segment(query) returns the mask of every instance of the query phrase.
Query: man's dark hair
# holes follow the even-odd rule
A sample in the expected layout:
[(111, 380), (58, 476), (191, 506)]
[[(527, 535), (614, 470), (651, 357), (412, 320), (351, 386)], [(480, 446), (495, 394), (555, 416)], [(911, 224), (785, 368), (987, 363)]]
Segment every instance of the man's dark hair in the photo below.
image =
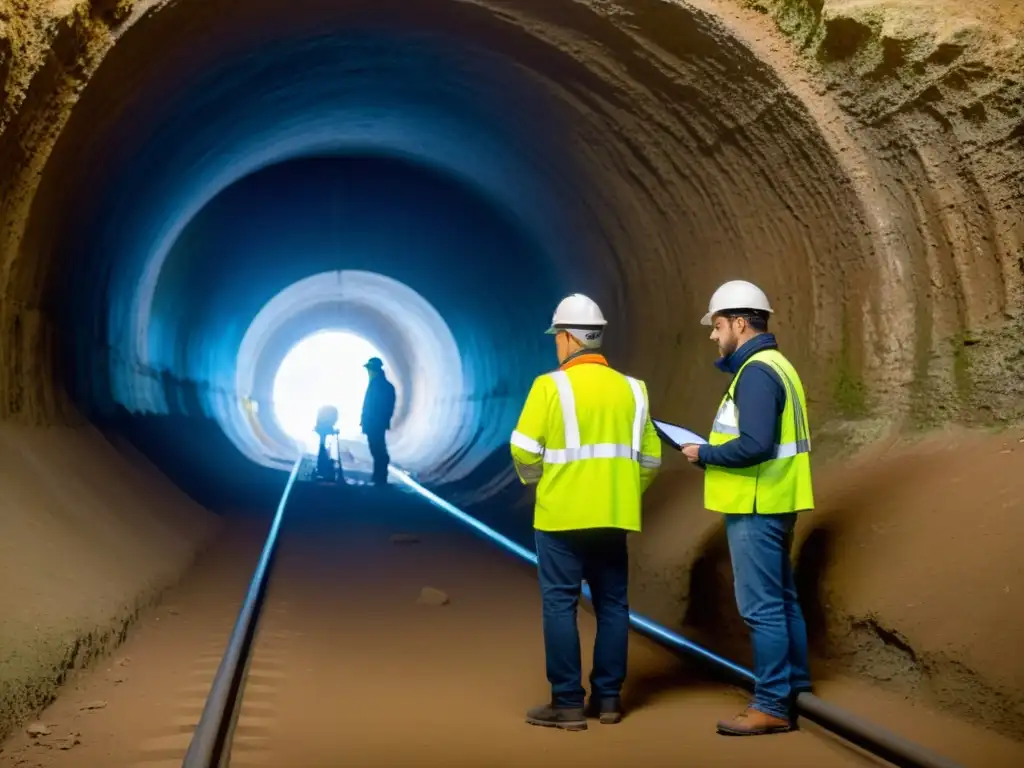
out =
[(769, 313), (760, 310), (746, 309), (739, 309), (735, 310), (731, 310), (724, 314), (731, 319), (744, 318), (752, 329), (757, 332), (762, 333), (768, 331)]

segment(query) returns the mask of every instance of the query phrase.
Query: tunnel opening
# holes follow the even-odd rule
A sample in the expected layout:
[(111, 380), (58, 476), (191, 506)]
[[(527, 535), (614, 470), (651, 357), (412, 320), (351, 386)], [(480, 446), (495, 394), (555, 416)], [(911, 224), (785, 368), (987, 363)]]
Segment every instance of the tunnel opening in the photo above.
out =
[[(150, 366), (202, 384), (194, 412), (221, 425), (234, 444), (250, 459), (281, 470), (290, 465), (291, 442), (272, 417), (272, 377), (288, 346), (307, 333), (337, 323), (371, 340), (391, 362), (400, 394), (407, 381), (409, 397), (399, 397), (392, 436), (395, 461), (436, 484), (459, 483), (502, 445), (515, 417), (507, 399), (488, 396), (510, 380), (529, 381), (531, 370), (540, 368), (539, 338), (509, 336), (507, 325), (541, 313), (539, 298), (554, 294), (546, 250), (530, 227), (484, 186), (413, 158), (374, 154), (314, 156), (278, 164), (238, 180), (201, 208), (169, 249), (145, 310), (149, 318), (138, 336)], [(117, 399), (131, 411), (150, 410), (170, 416), (181, 411), (180, 398), (171, 403), (159, 383), (112, 371)], [(488, 279), (499, 278), (502, 289), (532, 281), (540, 291), (504, 308)], [(182, 296), (205, 295), (205, 300), (181, 314)]]
[(326, 329), (307, 336), (289, 349), (274, 376), (272, 398), (274, 417), (281, 429), (292, 438), (309, 454), (316, 453), (320, 441), (314, 429), (319, 411), (324, 406), (332, 406), (339, 417), (334, 424), (340, 440), (357, 441), (361, 435), (360, 413), (366, 388), (366, 363), (372, 358), (382, 359), (385, 371), (392, 368), (377, 347), (361, 336), (341, 330)]
[[(232, 375), (237, 391), (249, 393), (246, 400), (270, 404), (275, 399), (274, 384), (294, 346), (324, 333), (325, 327), (343, 328), (349, 339), (356, 337), (361, 360), (353, 359), (348, 374), (320, 372), (321, 399), (331, 403), (348, 387), (356, 399), (338, 407), (350, 427), (344, 437), (346, 448), (359, 458), (367, 448), (358, 438), (361, 402), (368, 378), (363, 367), (369, 357), (381, 357), (385, 375), (396, 388), (396, 404), (389, 437), (390, 450), (396, 464), (441, 484), (453, 482), (495, 450), (501, 432), (492, 426), (480, 441), (478, 420), (488, 415), (470, 396), (478, 371), (495, 362), (488, 346), (473, 345), (464, 328), (452, 327), (430, 301), (404, 283), (381, 274), (359, 270), (343, 270), (314, 274), (290, 285), (265, 304), (245, 332), (236, 355)], [(216, 415), (225, 430), (252, 460), (283, 468), (289, 461), (290, 432), (273, 417), (273, 407), (259, 409), (254, 415), (248, 407), (234, 407)], [(308, 416), (294, 427), (308, 434), (316, 418)], [(319, 404), (309, 403), (305, 408), (314, 410)]]

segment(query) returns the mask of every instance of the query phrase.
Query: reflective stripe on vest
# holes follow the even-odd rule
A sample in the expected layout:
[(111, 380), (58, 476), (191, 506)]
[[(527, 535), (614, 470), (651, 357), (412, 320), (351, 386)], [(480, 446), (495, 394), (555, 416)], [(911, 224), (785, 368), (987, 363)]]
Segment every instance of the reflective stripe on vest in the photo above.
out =
[[(794, 416), (796, 433), (798, 440), (775, 446), (771, 459), (790, 458), (799, 454), (810, 452), (810, 438), (799, 439), (799, 435), (808, 435), (808, 430), (803, 418), (803, 411), (795, 389), (788, 375), (776, 365), (769, 361), (758, 361), (768, 365), (779, 375), (788, 396), (794, 404)], [(718, 410), (712, 428), (712, 432), (732, 436), (740, 436), (737, 408), (729, 390)]]
[(511, 435), (511, 444), (536, 455), (543, 455), (543, 463), (562, 465), (577, 461), (592, 459), (626, 458), (639, 462), (643, 467), (654, 468), (660, 467), (660, 460), (642, 455), (642, 436), (647, 414), (647, 407), (640, 382), (631, 377), (625, 376), (634, 396), (635, 410), (631, 436), (632, 444), (603, 443), (582, 445), (571, 382), (566, 371), (557, 371), (549, 374), (556, 383), (564, 427), (564, 442), (566, 447), (562, 449), (546, 449), (535, 440), (517, 431)]
[(518, 447), (532, 454), (540, 455), (544, 453), (544, 448), (540, 443), (518, 431), (513, 431), (510, 442), (514, 446)]
[(549, 374), (555, 381), (559, 396), (564, 427), (565, 449), (545, 450), (543, 462), (551, 464), (567, 464), (574, 461), (596, 458), (626, 458), (636, 461), (640, 461), (642, 433), (646, 408), (642, 390), (638, 381), (630, 377), (626, 376), (634, 397), (635, 409), (631, 445), (604, 443), (582, 446), (572, 387), (567, 371), (557, 371)]
[(780, 459), (791, 458), (802, 453), (809, 453), (811, 449), (808, 427), (804, 420), (804, 409), (805, 405), (802, 400), (798, 397), (796, 389), (788, 374), (780, 367), (769, 360), (762, 360), (767, 364), (780, 376), (786, 390), (787, 398), (793, 405), (796, 440), (780, 445), (775, 445), (772, 459)]

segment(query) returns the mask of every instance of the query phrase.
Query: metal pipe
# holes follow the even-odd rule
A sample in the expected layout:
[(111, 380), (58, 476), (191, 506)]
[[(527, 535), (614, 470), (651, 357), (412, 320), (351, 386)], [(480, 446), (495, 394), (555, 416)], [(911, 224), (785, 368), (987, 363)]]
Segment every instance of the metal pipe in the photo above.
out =
[(858, 746), (902, 768), (964, 768), (960, 764), (886, 729), (825, 701), (810, 693), (801, 693), (797, 699), (797, 710), (807, 718)]
[[(809, 693), (802, 693), (797, 698), (797, 709), (802, 715), (862, 748), (902, 768), (963, 768), (960, 765), (896, 734), (856, 716)], [(757, 679), (753, 672), (691, 641), (679, 634), (643, 616), (630, 611), (630, 625), (634, 630), (674, 652), (686, 654), (725, 672), (749, 689)], [(435, 506), (450, 514), (517, 556), (536, 566), (537, 555), (496, 531), (438, 496), (415, 481), (405, 472), (392, 467), (391, 474)], [(591, 599), (589, 586), (584, 584), (583, 591), (585, 598)]]
[(195, 729), (183, 762), (183, 768), (226, 768), (230, 755), (233, 733), (241, 702), (252, 648), (258, 622), (262, 609), (286, 504), (303, 460), (301, 456), (293, 466), (278, 505), (259, 560), (224, 655), (215, 676), (200, 719)]

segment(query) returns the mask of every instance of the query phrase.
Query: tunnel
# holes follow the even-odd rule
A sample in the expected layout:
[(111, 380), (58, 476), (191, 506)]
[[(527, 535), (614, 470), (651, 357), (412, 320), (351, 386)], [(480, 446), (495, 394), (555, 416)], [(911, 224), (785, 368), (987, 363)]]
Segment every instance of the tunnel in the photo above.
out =
[[(52, 3), (0, 0), (0, 252), (3, 258), (0, 414), (9, 491), (1, 519), (5, 584), (26, 584), (0, 599), (10, 660), (0, 660), (0, 733), (12, 733), (53, 699), (72, 672), (100, 664), (205, 551), (234, 535), (231, 511), (273, 508), (300, 449), (274, 413), (274, 378), (291, 348), (320, 332), (352, 333), (379, 351), (397, 391), (391, 460), (424, 486), (520, 542), (530, 541), (530, 499), (513, 472), (507, 445), (532, 379), (558, 365), (546, 329), (557, 301), (575, 291), (594, 298), (609, 320), (605, 348), (614, 367), (645, 381), (655, 417), (705, 432), (726, 385), (700, 319), (715, 288), (730, 278), (754, 281), (772, 298), (772, 330), (804, 379), (812, 422), (818, 505), (797, 530), (798, 579), (817, 660), (887, 695), (904, 696), (1017, 747), (1024, 741), (1024, 667), (1015, 661), (1024, 599), (1024, 568), (1012, 545), (1021, 528), (1024, 391), (1024, 52), (1021, 10), (1010, 2), (799, 0), (248, 0), (98, 0)], [(644, 532), (631, 540), (631, 601), (647, 615), (742, 660), (750, 645), (734, 607), (722, 523), (702, 508), (700, 477), (677, 455), (669, 455), (646, 500)]]

